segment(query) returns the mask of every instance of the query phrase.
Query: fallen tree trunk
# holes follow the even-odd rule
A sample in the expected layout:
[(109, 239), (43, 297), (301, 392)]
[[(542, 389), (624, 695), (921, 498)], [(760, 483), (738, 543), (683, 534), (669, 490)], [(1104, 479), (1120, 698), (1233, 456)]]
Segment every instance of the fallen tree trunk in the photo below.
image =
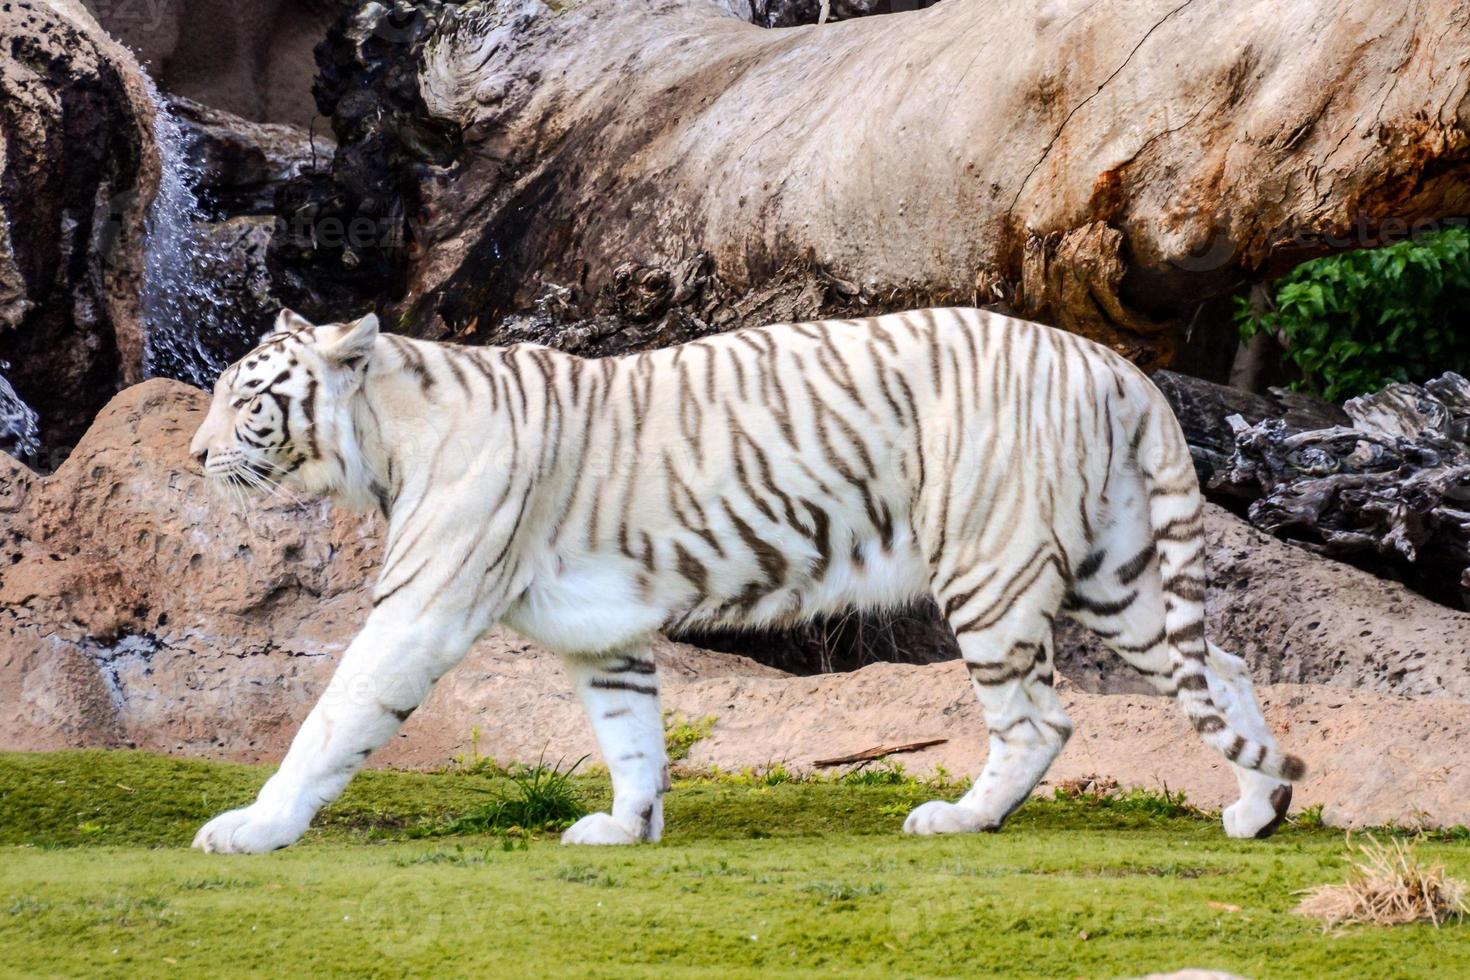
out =
[[(1411, 222), (1463, 213), (1470, 202), (1470, 31), (1470, 6), (1453, 0), (1355, 5), (1342, 0), (1226, 2), (1050, 3), (949, 0), (924, 10), (784, 30), (760, 30), (707, 0), (594, 0), (555, 9), (533, 0), (438, 4), (368, 5), (326, 44), (318, 96), (342, 143), (332, 181), (296, 196), (279, 252), (305, 303), (395, 290), (394, 321), (409, 332), (496, 339), (492, 324), (505, 313), (528, 308), (547, 282), (569, 285), (581, 313), (684, 307), (715, 329), (769, 311), (739, 308), (737, 299), (774, 282), (818, 309), (996, 301), (1116, 346), (1140, 362), (1161, 363), (1192, 324), (1197, 345), (1213, 312), (1206, 303), (1265, 271), (1343, 244), (1364, 244)], [(327, 242), (316, 231), (326, 219), (374, 229), (368, 242)]]

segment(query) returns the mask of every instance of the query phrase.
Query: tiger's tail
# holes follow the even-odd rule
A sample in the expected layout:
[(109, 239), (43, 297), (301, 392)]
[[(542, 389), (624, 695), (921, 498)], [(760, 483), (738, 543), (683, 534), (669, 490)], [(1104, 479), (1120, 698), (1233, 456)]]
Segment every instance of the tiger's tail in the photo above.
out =
[[(1166, 401), (1159, 395), (1142, 416), (1134, 436), (1135, 463), (1148, 493), (1147, 514), (1158, 558), (1164, 597), (1164, 630), (1177, 701), (1202, 739), (1234, 764), (1281, 780), (1300, 781), (1307, 768), (1299, 757), (1279, 751), (1267, 732), (1264, 740), (1241, 732), (1230, 720), (1233, 699), (1254, 698), (1243, 662), (1238, 663), (1240, 678), (1223, 677), (1212, 660), (1240, 659), (1210, 646), (1206, 639), (1204, 598), (1206, 589), (1203, 500), (1186, 440)], [(1252, 704), (1252, 714), (1259, 719), (1259, 708)]]

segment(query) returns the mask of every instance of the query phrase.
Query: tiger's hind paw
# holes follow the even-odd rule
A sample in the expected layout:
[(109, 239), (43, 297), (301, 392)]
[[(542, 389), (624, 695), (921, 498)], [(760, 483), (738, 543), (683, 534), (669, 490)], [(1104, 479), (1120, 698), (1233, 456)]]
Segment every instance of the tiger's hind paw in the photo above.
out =
[(923, 803), (909, 814), (903, 826), (903, 833), (921, 836), (961, 833), (969, 833), (999, 830), (1001, 821), (991, 820), (973, 810), (943, 801), (936, 801)]
[(1285, 819), (1292, 799), (1292, 786), (1286, 782), (1274, 787), (1268, 795), (1254, 795), (1243, 797), (1222, 812), (1222, 820), (1227, 836), (1240, 839), (1263, 839), (1271, 836)]

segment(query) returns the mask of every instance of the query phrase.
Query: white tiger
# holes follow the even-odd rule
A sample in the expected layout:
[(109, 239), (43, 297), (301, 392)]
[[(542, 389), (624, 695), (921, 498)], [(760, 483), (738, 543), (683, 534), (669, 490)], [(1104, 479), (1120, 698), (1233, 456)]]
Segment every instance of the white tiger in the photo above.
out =
[(1266, 836), (1284, 817), (1302, 761), (1280, 752), (1260, 713), (1244, 662), (1205, 640), (1202, 502), (1186, 444), (1166, 402), (1144, 375), (1114, 353), (1071, 334), (977, 310), (955, 309), (748, 329), (638, 355), (590, 361), (543, 347), (469, 348), (380, 334), (376, 317), (318, 328), (286, 310), (258, 348), (224, 372), (191, 449), (210, 477), (251, 488), (274, 483), (381, 511), (387, 521), (385, 553), (368, 620), (256, 802), (210, 820), (193, 842), (205, 851), (262, 852), (291, 844), (483, 632), (498, 621), (564, 656), (612, 777), (614, 804), (567, 829), (563, 843), (618, 844), (659, 840), (668, 781), (651, 635), (684, 624), (772, 625), (848, 608), (891, 607), (932, 595), (955, 632), (989, 727), (989, 755), (974, 785), (958, 802), (928, 801), (908, 815), (903, 830), (916, 834), (994, 830), (1032, 791), (1073, 731), (1053, 685), (1052, 630), (1058, 612), (1082, 622), (1181, 706), (1202, 737), (1233, 764), (1242, 797), (1223, 813), (1231, 837)]

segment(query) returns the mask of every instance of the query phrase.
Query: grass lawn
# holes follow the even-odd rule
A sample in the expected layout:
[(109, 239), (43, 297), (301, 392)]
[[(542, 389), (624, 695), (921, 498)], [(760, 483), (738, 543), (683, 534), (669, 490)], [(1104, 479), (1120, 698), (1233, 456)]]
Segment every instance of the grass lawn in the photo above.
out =
[[(941, 839), (907, 839), (898, 834), (904, 811), (933, 792), (911, 780), (874, 778), (869, 784), (737, 779), (675, 781), (663, 844), (626, 849), (568, 849), (547, 835), (457, 833), (463, 818), (509, 792), (509, 780), (492, 772), (364, 773), (297, 846), (267, 856), (211, 856), (185, 849), (200, 823), (220, 810), (248, 802), (269, 769), (169, 759), (129, 751), (0, 755), (0, 974), (20, 976), (215, 975), (500, 976), (790, 975), (1123, 977), (1193, 966), (1223, 969), (1252, 977), (1470, 977), (1470, 921), (1444, 927), (1354, 928), (1332, 936), (1291, 913), (1298, 888), (1341, 879), (1348, 852), (1338, 832), (1289, 826), (1269, 842), (1230, 842), (1217, 823), (1161, 798), (1032, 800), (999, 834)], [(1470, 879), (1470, 842), (1447, 839), (1420, 844), (1421, 854)], [(572, 783), (591, 808), (606, 806), (606, 780), (580, 775)]]

